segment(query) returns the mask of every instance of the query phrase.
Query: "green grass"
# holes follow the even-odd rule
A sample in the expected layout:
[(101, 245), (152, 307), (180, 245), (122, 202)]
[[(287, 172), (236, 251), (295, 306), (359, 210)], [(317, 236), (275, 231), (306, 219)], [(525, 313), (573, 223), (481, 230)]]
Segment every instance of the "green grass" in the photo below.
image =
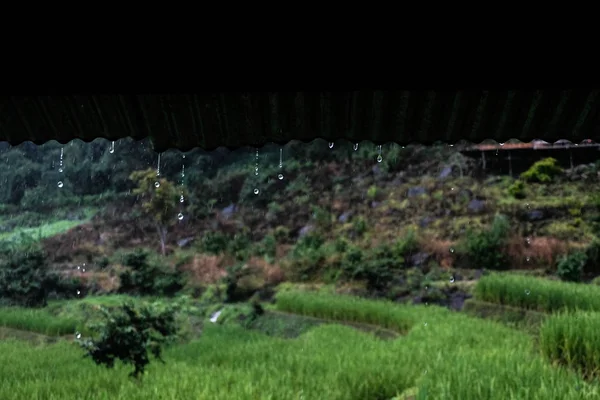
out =
[(46, 309), (30, 309), (18, 307), (4, 307), (0, 309), (0, 326), (10, 328), (29, 331), (39, 333), (50, 336), (57, 336), (71, 334), (75, 332), (78, 324), (76, 319), (65, 317), (58, 317), (51, 314)]
[(600, 371), (600, 337), (598, 333), (600, 329), (600, 316), (599, 312), (579, 311), (575, 313), (560, 313), (552, 316), (545, 321), (540, 330), (540, 346), (544, 355), (551, 361), (568, 366), (589, 377), (597, 376)]
[(474, 290), (474, 296), (477, 300), (545, 312), (553, 312), (564, 309), (575, 309), (600, 311), (600, 287), (576, 283), (564, 282), (519, 275), (496, 273), (480, 278)]
[(549, 315), (545, 313), (492, 303), (484, 302), (472, 299), (469, 299), (465, 301), (462, 311), (468, 315), (493, 320), (499, 322), (507, 326), (523, 330), (532, 334), (537, 334), (542, 323)]
[(18, 241), (23, 233), (24, 234), (39, 239), (48, 238), (67, 231), (77, 226), (88, 222), (97, 211), (95, 208), (86, 208), (84, 211), (86, 218), (82, 220), (71, 221), (69, 220), (62, 220), (51, 222), (35, 227), (18, 228), (10, 232), (0, 234), (0, 240), (13, 241)]
[(598, 388), (570, 370), (551, 366), (537, 350), (528, 335), (493, 322), (473, 318), (436, 307), (414, 307), (314, 293), (300, 294), (291, 292), (283, 294), (282, 299), (295, 300), (306, 313), (325, 315), (358, 322), (381, 321), (390, 325), (405, 326), (406, 322), (391, 322), (395, 318), (412, 321), (407, 335), (394, 340), (383, 341), (349, 327), (327, 324), (314, 327), (296, 339), (281, 339), (246, 330), (239, 326), (207, 324), (200, 340), (166, 349), (165, 364), (152, 362), (142, 383), (135, 383), (126, 377), (130, 369), (119, 365), (111, 370), (96, 366), (75, 345), (64, 342), (33, 349), (32, 345), (14, 341), (0, 342), (0, 398), (8, 400), (21, 399), (169, 399), (293, 399), (372, 400), (389, 399), (411, 388), (416, 388), (416, 399), (504, 400), (508, 399), (555, 400), (594, 399), (600, 395)]

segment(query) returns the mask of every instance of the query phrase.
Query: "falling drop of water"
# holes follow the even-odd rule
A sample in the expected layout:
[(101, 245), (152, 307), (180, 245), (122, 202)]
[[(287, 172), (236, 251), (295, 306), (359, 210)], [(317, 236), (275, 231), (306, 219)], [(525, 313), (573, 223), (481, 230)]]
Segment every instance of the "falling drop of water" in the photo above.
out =
[(526, 261), (529, 262), (530, 262), (530, 257), (526, 257)]
[(284, 177), (283, 174), (279, 173), (281, 174), (278, 174), (278, 178), (279, 180), (283, 180)]
[(450, 250), (451, 253), (455, 253), (453, 252), (455, 251), (453, 247), (451, 247)]
[(333, 142), (329, 142), (328, 147), (329, 145), (330, 150), (331, 149), (334, 147), (334, 143)]
[(58, 172), (59, 171), (61, 174), (63, 172), (63, 168), (59, 168)]
[(528, 245), (531, 244), (531, 239), (532, 238), (528, 237), (526, 238), (526, 242)]
[[(156, 176), (160, 176), (160, 167), (161, 159), (161, 155), (159, 152), (158, 157), (157, 167)], [(157, 187), (155, 183), (156, 188)]]
[(80, 295), (81, 292), (79, 291), (81, 290), (77, 290), (77, 295)]
[(531, 294), (530, 293), (530, 292), (527, 288), (525, 291), (526, 296), (527, 295)]
[(58, 183), (58, 187), (61, 188), (64, 186), (62, 181), (59, 181)]
[(356, 151), (357, 151), (357, 150), (359, 146), (358, 142), (357, 144), (356, 142), (353, 146), (353, 150)]
[(180, 212), (178, 215), (178, 220), (183, 220), (184, 216), (183, 213)]
[(282, 160), (282, 148), (280, 148), (280, 153), (279, 168), (281, 169), (283, 167)]
[(157, 180), (154, 185), (156, 188), (160, 187), (160, 184)]
[(180, 197), (180, 203), (183, 203), (184, 201), (184, 197), (182, 194)]
[(77, 332), (76, 333), (76, 338), (79, 339), (81, 338), (81, 333)]
[(111, 146), (109, 151), (112, 155), (114, 153), (115, 149), (114, 147), (115, 143), (116, 142), (112, 141)]
[(428, 325), (427, 321), (426, 323), (425, 321), (424, 326), (427, 327)]
[(450, 283), (454, 283), (455, 279), (453, 276), (450, 278)]
[(426, 284), (425, 289), (427, 292), (429, 288)]
[(259, 189), (257, 188), (254, 189), (254, 194), (257, 195), (259, 194)]
[(382, 156), (380, 155), (378, 155), (377, 160), (378, 163), (381, 163), (382, 161)]

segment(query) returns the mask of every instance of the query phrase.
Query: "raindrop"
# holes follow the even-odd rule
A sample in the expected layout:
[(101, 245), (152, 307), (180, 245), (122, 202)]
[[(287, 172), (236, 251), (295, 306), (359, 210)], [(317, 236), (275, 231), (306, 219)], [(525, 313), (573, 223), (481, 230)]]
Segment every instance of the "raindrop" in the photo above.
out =
[(526, 257), (526, 262), (530, 262), (530, 257)]
[(280, 148), (280, 153), (279, 168), (281, 169), (283, 167), (282, 160), (282, 148)]
[(425, 321), (424, 326), (427, 327), (428, 325), (427, 321), (426, 323)]
[(529, 203), (526, 204), (527, 209), (530, 209), (531, 207)]
[(455, 279), (453, 276), (451, 276), (450, 281), (450, 283), (454, 283)]
[(183, 203), (184, 201), (184, 197), (182, 194), (180, 197), (180, 203)]
[(109, 151), (112, 155), (114, 153), (115, 149), (114, 147), (115, 143), (116, 142), (112, 141), (111, 146)]
[(379, 153), (377, 157), (377, 161), (378, 163), (382, 162), (382, 157), (381, 153), (382, 151), (382, 147), (380, 144), (378, 147), (379, 151)]
[(63, 168), (59, 168), (58, 172), (59, 171), (61, 174), (63, 172)]
[(62, 181), (59, 181), (58, 183), (58, 187), (61, 188), (64, 186)]
[(82, 268), (79, 266), (77, 266), (77, 269), (80, 270)]
[(527, 295), (531, 294), (530, 293), (530, 292), (527, 288), (525, 291), (526, 296)]
[(356, 143), (353, 145), (353, 150), (356, 151), (358, 150), (359, 145), (360, 144)]
[(329, 145), (330, 150), (331, 149), (334, 147), (334, 143), (333, 142), (329, 142), (328, 147)]
[(284, 176), (283, 178), (283, 174), (279, 173), (281, 174), (278, 174), (278, 178), (279, 180), (283, 180)]
[(531, 238), (529, 237), (526, 238), (526, 242), (529, 246), (531, 243)]
[(77, 290), (77, 295), (80, 295), (81, 292), (79, 291), (81, 290)]
[(160, 187), (160, 184), (157, 180), (154, 185), (156, 188)]
[[(157, 167), (156, 176), (160, 176), (160, 165), (161, 159), (161, 155), (159, 152), (158, 157)], [(160, 186), (158, 184), (158, 186), (155, 184), (156, 187)]]
[(81, 338), (81, 333), (77, 332), (76, 333), (76, 338), (79, 339)]
[(426, 284), (425, 289), (427, 292), (429, 288)]
[(181, 212), (178, 214), (178, 220), (183, 220), (184, 216)]
[(83, 272), (87, 271), (84, 269), (86, 268), (82, 269), (82, 273)]
[(453, 254), (455, 250), (452, 246), (450, 249), (451, 254), (452, 252)]
[(254, 189), (254, 194), (257, 195), (259, 194), (259, 189), (257, 188)]

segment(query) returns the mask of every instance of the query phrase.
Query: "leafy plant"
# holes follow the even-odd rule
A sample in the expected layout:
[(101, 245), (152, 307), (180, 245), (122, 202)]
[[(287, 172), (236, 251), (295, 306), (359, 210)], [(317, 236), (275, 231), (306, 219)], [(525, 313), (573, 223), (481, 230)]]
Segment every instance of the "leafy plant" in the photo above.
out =
[(132, 364), (134, 369), (129, 375), (138, 378), (144, 374), (146, 368), (150, 361), (150, 354), (163, 363), (161, 356), (163, 345), (171, 342), (177, 337), (178, 327), (176, 323), (176, 306), (171, 306), (161, 310), (156, 306), (152, 307), (146, 306), (137, 307), (132, 303), (126, 303), (111, 311), (103, 307), (99, 308), (104, 320), (100, 323), (91, 325), (90, 329), (100, 337), (96, 339), (78, 339), (78, 343), (86, 352), (85, 357), (89, 357), (98, 365), (103, 365), (108, 368), (114, 368), (115, 361), (119, 360), (125, 364)]
[(573, 253), (560, 257), (557, 262), (557, 274), (561, 279), (565, 281), (578, 282), (581, 280), (583, 269), (587, 262), (587, 257), (586, 253), (582, 252), (573, 252)]
[(163, 267), (150, 263), (148, 259), (149, 253), (144, 250), (139, 249), (134, 252), (127, 254), (124, 258), (124, 265), (130, 268), (120, 274), (121, 286), (119, 291), (123, 293), (133, 293), (143, 295), (173, 295), (184, 287), (183, 276), (179, 271), (169, 271)]
[(548, 183), (553, 181), (554, 178), (562, 174), (563, 170), (557, 163), (556, 159), (549, 157), (536, 162), (525, 172), (521, 174), (521, 179), (528, 182)]
[(525, 183), (521, 180), (516, 180), (508, 189), (508, 193), (512, 196), (517, 199), (524, 199), (526, 196), (525, 187)]
[(508, 235), (510, 231), (510, 225), (508, 219), (504, 216), (499, 214), (495, 216), (491, 228), (482, 232), (469, 231), (460, 245), (461, 251), (465, 255), (470, 268), (484, 268), (498, 270), (502, 270), (508, 268), (509, 260), (505, 252), (507, 243)]

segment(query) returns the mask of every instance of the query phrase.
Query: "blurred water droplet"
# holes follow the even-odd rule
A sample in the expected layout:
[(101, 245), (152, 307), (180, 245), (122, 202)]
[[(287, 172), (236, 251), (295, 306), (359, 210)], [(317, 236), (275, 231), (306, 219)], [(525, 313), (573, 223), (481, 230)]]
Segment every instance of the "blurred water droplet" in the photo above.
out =
[(333, 142), (329, 142), (328, 146), (329, 146), (330, 149), (334, 147), (334, 143)]
[(259, 189), (257, 188), (254, 189), (254, 194), (257, 195), (259, 194)]
[(284, 177), (283, 174), (278, 174), (278, 178), (279, 180), (283, 180)]
[(428, 324), (426, 321), (424, 324), (425, 327), (429, 325)]
[(528, 237), (527, 236), (526, 241), (528, 245), (531, 244), (531, 239), (532, 238)]
[(154, 185), (156, 188), (160, 187), (160, 184), (157, 180)]
[(530, 257), (526, 257), (526, 261), (529, 262), (530, 262)]
[(59, 168), (58, 172), (59, 171), (61, 174), (63, 172), (63, 168)]
[(378, 163), (382, 162), (382, 156), (380, 155), (377, 156), (377, 161)]
[(77, 332), (76, 333), (76, 338), (79, 339), (81, 338), (81, 333)]
[(453, 252), (455, 251), (453, 247), (451, 247), (450, 250), (451, 253), (455, 253)]
[(355, 143), (353, 147), (353, 150), (356, 151), (358, 149), (359, 145), (358, 143)]
[(427, 292), (429, 288), (426, 284), (425, 289)]
[(450, 282), (453, 283), (454, 283), (455, 279), (453, 276), (450, 278)]
[(80, 295), (81, 292), (79, 291), (81, 290), (77, 290), (77, 295)]
[(185, 216), (181, 213), (179, 213), (178, 216), (178, 220), (182, 220), (184, 217)]
[(528, 295), (530, 294), (530, 291), (529, 290), (525, 290), (525, 294)]
[(109, 151), (111, 154), (114, 153), (115, 150), (114, 147), (115, 142), (113, 141), (112, 140), (111, 146)]
[(58, 182), (58, 187), (61, 188), (63, 187), (63, 182), (61, 181)]

